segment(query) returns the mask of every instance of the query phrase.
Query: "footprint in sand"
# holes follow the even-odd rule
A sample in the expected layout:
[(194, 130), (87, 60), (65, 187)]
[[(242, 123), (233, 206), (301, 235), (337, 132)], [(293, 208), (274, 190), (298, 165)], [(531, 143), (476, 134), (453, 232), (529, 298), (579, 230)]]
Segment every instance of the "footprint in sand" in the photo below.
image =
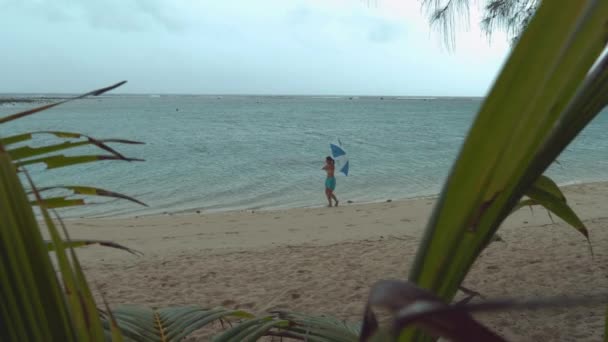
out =
[(353, 224), (347, 224), (346, 227), (354, 227), (357, 225)]
[(280, 219), (280, 216), (275, 216), (274, 219)]
[(411, 220), (406, 218), (404, 218), (399, 221), (403, 222), (411, 222)]
[(325, 225), (320, 226), (319, 228), (323, 229), (327, 229), (329, 227)]

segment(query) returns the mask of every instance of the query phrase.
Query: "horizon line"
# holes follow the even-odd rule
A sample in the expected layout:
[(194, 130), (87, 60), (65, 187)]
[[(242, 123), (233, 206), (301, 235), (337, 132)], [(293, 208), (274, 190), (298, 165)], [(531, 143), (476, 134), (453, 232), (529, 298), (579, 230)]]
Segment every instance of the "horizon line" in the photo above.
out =
[[(399, 97), (422, 98), (483, 98), (485, 95), (403, 95), (361, 94), (294, 94), (284, 93), (270, 94), (266, 93), (262, 94), (248, 93), (154, 93), (132, 92), (114, 92), (101, 95), (102, 96), (115, 96), (126, 95), (147, 96), (151, 95), (166, 96), (240, 96), (277, 97), (282, 96), (305, 97), (312, 97), (316, 96), (323, 97)], [(40, 96), (53, 95), (77, 95), (83, 92), (14, 92), (10, 93), (6, 92), (0, 92), (0, 96), (13, 95), (36, 95)]]

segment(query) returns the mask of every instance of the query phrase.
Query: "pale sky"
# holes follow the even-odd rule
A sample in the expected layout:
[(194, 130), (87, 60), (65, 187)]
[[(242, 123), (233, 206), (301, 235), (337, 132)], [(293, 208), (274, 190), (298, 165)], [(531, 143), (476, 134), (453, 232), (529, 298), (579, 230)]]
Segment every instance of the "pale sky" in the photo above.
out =
[(82, 92), (125, 79), (130, 82), (119, 90), (124, 93), (247, 94), (298, 94), (484, 96), (508, 53), (509, 45), (503, 34), (494, 35), (491, 42), (480, 32), (478, 7), (472, 8), (470, 27), (458, 29), (455, 52), (443, 48), (441, 37), (430, 27), (418, 0), (99, 0), (0, 0), (0, 93)]

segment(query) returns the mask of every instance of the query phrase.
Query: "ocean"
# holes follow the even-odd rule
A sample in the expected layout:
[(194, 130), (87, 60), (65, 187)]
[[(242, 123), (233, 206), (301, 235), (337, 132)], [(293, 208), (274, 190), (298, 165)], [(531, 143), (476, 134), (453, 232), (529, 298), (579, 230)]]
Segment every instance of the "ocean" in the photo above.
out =
[[(350, 176), (338, 176), (336, 193), (341, 202), (364, 203), (435, 195), (439, 192), (482, 100), (478, 98), (303, 96), (204, 96), (172, 95), (110, 95), (75, 101), (17, 121), (0, 126), (0, 136), (6, 136), (27, 131), (48, 130), (74, 131), (98, 138), (121, 138), (142, 141), (145, 145), (111, 145), (128, 156), (145, 159), (145, 162), (106, 161), (50, 170), (34, 167), (29, 168), (38, 186), (65, 185), (90, 185), (134, 196), (150, 206), (144, 207), (125, 201), (90, 198), (94, 205), (60, 210), (65, 217), (131, 216), (200, 210), (206, 212), (249, 209), (254, 210), (325, 206), (324, 173), (321, 168), (329, 151), (329, 143), (340, 139), (350, 159)], [(561, 184), (567, 184), (608, 180), (608, 115), (604, 111), (575, 141), (550, 169), (548, 174)], [(29, 103), (0, 104), (0, 116), (36, 105)], [(65, 154), (98, 153), (93, 147), (74, 149)], [(41, 136), (33, 142), (36, 146), (56, 139)]]

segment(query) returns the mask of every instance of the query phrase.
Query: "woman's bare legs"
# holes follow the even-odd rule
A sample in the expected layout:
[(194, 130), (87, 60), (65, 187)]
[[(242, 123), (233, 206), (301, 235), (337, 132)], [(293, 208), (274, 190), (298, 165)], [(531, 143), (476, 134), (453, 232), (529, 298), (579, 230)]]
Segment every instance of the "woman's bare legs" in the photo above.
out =
[(331, 200), (333, 199), (335, 202), (335, 206), (337, 207), (339, 203), (338, 199), (337, 198), (331, 189), (327, 188), (326, 187), (325, 192), (329, 204), (328, 207), (332, 207), (332, 203)]

